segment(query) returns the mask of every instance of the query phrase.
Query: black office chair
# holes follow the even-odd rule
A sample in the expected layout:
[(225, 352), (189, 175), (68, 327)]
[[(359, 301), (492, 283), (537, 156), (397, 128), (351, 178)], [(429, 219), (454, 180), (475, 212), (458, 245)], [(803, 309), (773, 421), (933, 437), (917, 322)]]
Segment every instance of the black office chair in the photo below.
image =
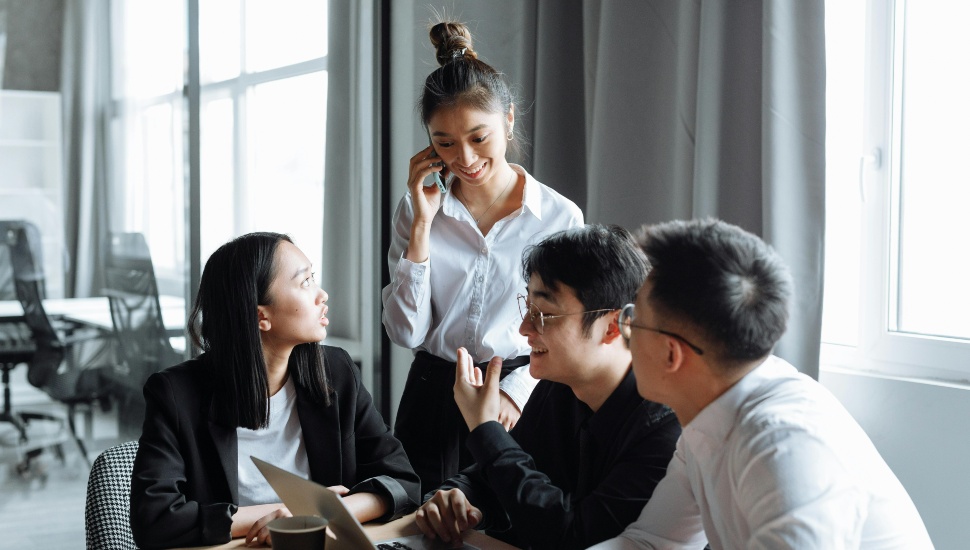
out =
[(152, 260), (144, 236), (140, 233), (112, 233), (108, 237), (104, 270), (106, 285), (104, 293), (110, 300), (112, 320), (123, 364), (114, 374), (115, 383), (125, 410), (122, 417), (127, 424), (126, 428), (134, 435), (139, 434), (145, 406), (142, 389), (149, 376), (154, 373), (183, 361), (182, 355), (173, 349), (164, 325)]
[[(104, 408), (108, 408), (108, 393), (100, 378), (107, 367), (81, 360), (93, 356), (83, 348), (87, 342), (99, 345), (100, 332), (65, 322), (53, 322), (43, 307), (44, 281), (38, 250), (36, 229), (27, 222), (8, 227), (4, 240), (9, 251), (17, 297), (23, 309), (23, 321), (29, 329), (34, 346), (33, 356), (28, 362), (27, 380), (34, 386), (43, 390), (53, 399), (66, 405), (68, 409), (67, 420), (70, 431), (84, 460), (90, 464), (84, 443), (77, 433), (74, 417), (78, 406), (87, 406), (89, 412), (96, 401)], [(27, 422), (41, 418), (63, 421), (58, 416), (30, 413), (20, 413), (20, 417)]]
[[(10, 384), (10, 372), (19, 365), (28, 363), (33, 359), (35, 350), (29, 327), (20, 319), (8, 319), (0, 323), (0, 369), (2, 373), (3, 397), (3, 410), (0, 414), (0, 422), (12, 424), (19, 433), (19, 442), (24, 444), (27, 440), (26, 422), (20, 413), (13, 413), (12, 406)], [(11, 253), (11, 247), (16, 241), (20, 228), (28, 234), (30, 242), (39, 242), (39, 235), (36, 227), (28, 222), (17, 220), (0, 220), (0, 300), (13, 301), (17, 299)], [(39, 290), (42, 294), (45, 290), (41, 285)]]

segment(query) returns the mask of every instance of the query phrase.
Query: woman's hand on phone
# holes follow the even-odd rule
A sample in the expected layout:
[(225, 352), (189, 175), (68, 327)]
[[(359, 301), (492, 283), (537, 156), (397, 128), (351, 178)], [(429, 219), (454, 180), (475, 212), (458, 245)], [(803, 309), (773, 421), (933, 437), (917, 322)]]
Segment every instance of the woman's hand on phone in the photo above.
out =
[(446, 177), (447, 171), (442, 161), (436, 154), (432, 146), (423, 149), (411, 158), (408, 185), (411, 194), (414, 213), (414, 224), (423, 224), (429, 227), (440, 205), (442, 194), (436, 185), (425, 186), (424, 181), (435, 173), (439, 173), (442, 178)]

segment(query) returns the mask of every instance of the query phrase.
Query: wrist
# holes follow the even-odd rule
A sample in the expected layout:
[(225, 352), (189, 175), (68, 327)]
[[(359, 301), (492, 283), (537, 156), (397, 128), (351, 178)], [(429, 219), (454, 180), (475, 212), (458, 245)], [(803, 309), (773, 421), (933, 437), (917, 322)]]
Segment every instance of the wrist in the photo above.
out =
[(428, 260), (430, 253), (430, 224), (425, 226), (416, 221), (412, 226), (408, 246), (405, 252), (405, 258), (414, 263), (422, 263)]
[(412, 223), (410, 232), (412, 240), (416, 238), (429, 237), (433, 220), (425, 220), (415, 219)]

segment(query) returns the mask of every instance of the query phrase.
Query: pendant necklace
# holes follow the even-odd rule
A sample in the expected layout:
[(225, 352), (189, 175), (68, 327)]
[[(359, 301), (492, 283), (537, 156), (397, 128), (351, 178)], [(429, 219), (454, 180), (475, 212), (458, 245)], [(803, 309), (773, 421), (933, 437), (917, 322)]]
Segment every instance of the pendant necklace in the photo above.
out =
[[(505, 193), (508, 189), (515, 178), (516, 173), (512, 169), (512, 174), (505, 187), (496, 198), (482, 214), (476, 219), (472, 216), (476, 223), (476, 225), (479, 225), (482, 218), (483, 220), (485, 216), (490, 210)], [(466, 203), (466, 209), (467, 207), (467, 201), (461, 191), (461, 186), (459, 186), (458, 191), (459, 195), (461, 196), (462, 202)]]

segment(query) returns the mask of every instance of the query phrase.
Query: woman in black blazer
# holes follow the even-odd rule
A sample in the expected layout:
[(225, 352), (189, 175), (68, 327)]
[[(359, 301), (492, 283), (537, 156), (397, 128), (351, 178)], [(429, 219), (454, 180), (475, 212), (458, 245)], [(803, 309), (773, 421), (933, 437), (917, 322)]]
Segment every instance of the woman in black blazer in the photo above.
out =
[(327, 294), (316, 285), (307, 258), (284, 234), (256, 233), (240, 237), (222, 246), (208, 260), (189, 322), (191, 335), (204, 354), (151, 376), (145, 385), (146, 417), (132, 476), (131, 499), (131, 528), (138, 547), (149, 548), (221, 544), (242, 535), (250, 545), (268, 542), (268, 522), (290, 514), (261, 477), (252, 473), (250, 454), (287, 466), (338, 492), (360, 521), (394, 519), (417, 506), (419, 481), (400, 444), (389, 431), (362, 383), (359, 372), (344, 349), (318, 345), (326, 337)]

